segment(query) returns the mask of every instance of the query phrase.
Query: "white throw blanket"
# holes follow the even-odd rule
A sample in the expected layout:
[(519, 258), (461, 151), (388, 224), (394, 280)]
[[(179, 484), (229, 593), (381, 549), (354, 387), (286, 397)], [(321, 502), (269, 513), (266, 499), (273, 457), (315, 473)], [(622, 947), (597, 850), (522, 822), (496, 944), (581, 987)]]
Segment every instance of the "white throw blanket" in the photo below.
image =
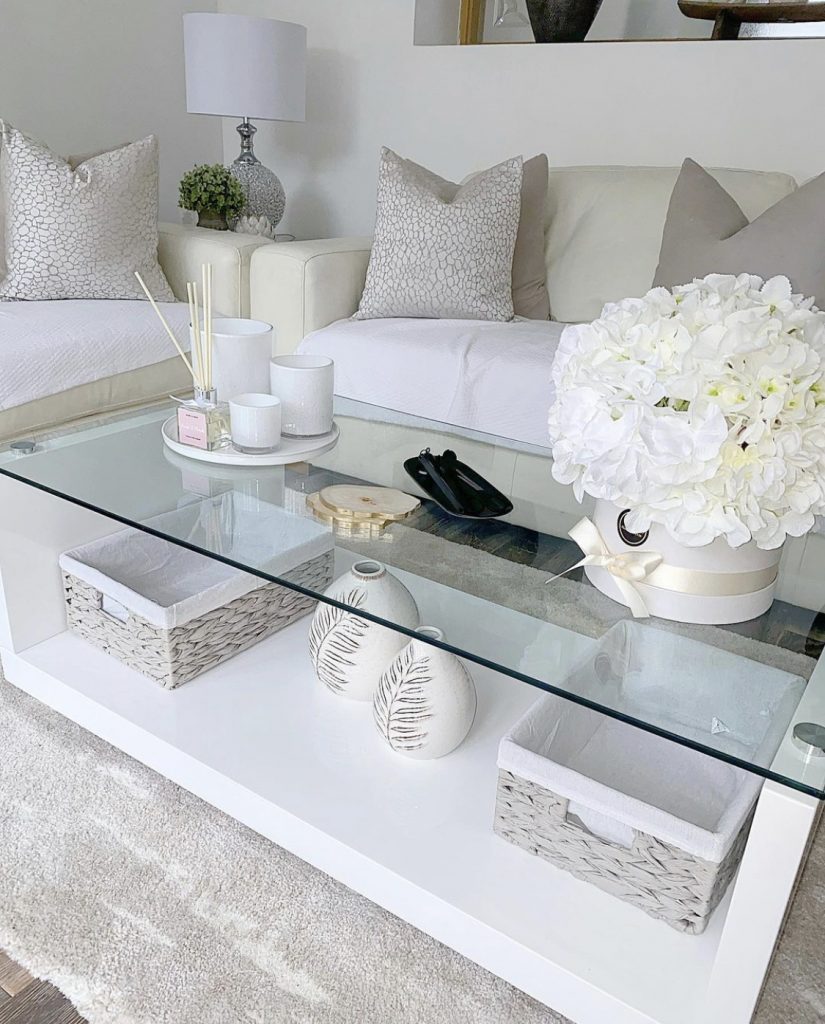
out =
[[(121, 373), (158, 363), (177, 355), (175, 350), (148, 302), (131, 300), (63, 300), (59, 301), (0, 302), (0, 410), (11, 408)], [(183, 303), (161, 303), (160, 308), (184, 349), (189, 349), (188, 306)]]
[(548, 447), (547, 414), (553, 395), (549, 372), (564, 324), (554, 322), (523, 320), (508, 322), (408, 319), (380, 319), (363, 321), (342, 320), (305, 337), (298, 351), (329, 356), (335, 361), (335, 391), (339, 396), (519, 441)]

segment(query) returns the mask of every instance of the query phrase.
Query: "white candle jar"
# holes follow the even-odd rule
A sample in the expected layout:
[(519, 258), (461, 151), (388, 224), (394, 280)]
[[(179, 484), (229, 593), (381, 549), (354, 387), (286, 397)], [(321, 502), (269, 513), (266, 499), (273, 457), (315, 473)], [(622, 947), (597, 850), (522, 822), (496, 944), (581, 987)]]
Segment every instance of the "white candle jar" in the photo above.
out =
[(217, 392), (219, 401), (226, 402), (238, 395), (246, 393), (269, 393), (269, 362), (272, 355), (273, 341), (273, 329), (271, 324), (256, 320), (240, 318), (214, 318), (212, 329), (213, 348), (212, 357), (212, 383)]
[(270, 363), (270, 392), (280, 399), (282, 408), (282, 430), (285, 435), (302, 437), (323, 435), (329, 432), (333, 425), (334, 362), (327, 357), (301, 354), (274, 357)]
[(229, 401), (231, 439), (236, 448), (242, 451), (254, 454), (276, 451), (281, 442), (281, 405), (277, 398), (267, 393), (241, 393)]

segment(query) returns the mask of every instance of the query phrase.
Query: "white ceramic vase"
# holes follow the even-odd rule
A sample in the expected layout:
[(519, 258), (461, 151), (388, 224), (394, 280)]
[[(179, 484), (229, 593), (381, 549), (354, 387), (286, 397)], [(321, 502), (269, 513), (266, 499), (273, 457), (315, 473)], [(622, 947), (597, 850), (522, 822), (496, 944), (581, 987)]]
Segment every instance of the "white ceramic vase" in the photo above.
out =
[(333, 425), (334, 379), (334, 363), (329, 357), (304, 354), (275, 356), (270, 363), (269, 390), (281, 400), (283, 413), (283, 433), (292, 436), (319, 436), (329, 432)]
[[(323, 602), (318, 603), (310, 629), (309, 641), (310, 651), (318, 678), (336, 694), (357, 700), (371, 701), (384, 669), (407, 642), (406, 635), (395, 630)], [(363, 560), (356, 563), (349, 572), (334, 581), (326, 591), (326, 595), (345, 604), (410, 629), (416, 628), (421, 623), (417, 606), (408, 589), (380, 563), (372, 560)]]
[(219, 401), (226, 402), (243, 393), (269, 393), (269, 366), (273, 345), (273, 328), (271, 324), (256, 320), (240, 318), (214, 318), (212, 331), (213, 345), (213, 384), (217, 391)]
[[(733, 549), (723, 537), (703, 546), (691, 547), (675, 541), (664, 527), (655, 524), (647, 534), (635, 535), (625, 528), (626, 511), (607, 501), (597, 500), (593, 515), (593, 521), (610, 553), (653, 552), (662, 555), (662, 564), (643, 581), (634, 584), (650, 615), (681, 622), (703, 624), (729, 624), (750, 620), (766, 612), (773, 602), (782, 549), (762, 550), (752, 542)], [(614, 575), (605, 568), (592, 565), (585, 567), (585, 573), (592, 584), (603, 593), (622, 604), (626, 603)]]
[[(373, 702), (374, 719), (381, 734), (392, 749), (408, 757), (422, 760), (440, 758), (460, 745), (471, 729), (477, 709), (477, 696), (473, 680), (462, 662), (454, 655), (421, 640), (412, 639), (397, 655), (381, 677)], [(444, 640), (443, 632), (435, 627), (422, 626), (416, 632), (438, 640)]]

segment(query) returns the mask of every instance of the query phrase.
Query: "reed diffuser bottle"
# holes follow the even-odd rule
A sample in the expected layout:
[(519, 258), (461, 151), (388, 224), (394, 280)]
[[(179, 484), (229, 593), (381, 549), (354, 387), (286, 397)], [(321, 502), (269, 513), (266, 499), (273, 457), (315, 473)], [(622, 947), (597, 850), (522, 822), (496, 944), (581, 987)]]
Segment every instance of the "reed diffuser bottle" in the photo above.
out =
[(213, 388), (208, 390), (195, 386), (192, 399), (180, 403), (177, 412), (178, 438), (180, 443), (211, 451), (224, 447), (230, 442), (229, 409), (228, 404), (217, 402), (217, 391)]
[(217, 402), (217, 392), (213, 385), (212, 288), (212, 264), (203, 264), (202, 269), (203, 331), (201, 327), (198, 288), (197, 282), (186, 282), (190, 314), (192, 361), (186, 355), (139, 274), (135, 274), (160, 321), (178, 351), (193, 379), (193, 398), (186, 400), (178, 400), (177, 423), (179, 442), (199, 449), (212, 451), (227, 446), (230, 442), (229, 405)]

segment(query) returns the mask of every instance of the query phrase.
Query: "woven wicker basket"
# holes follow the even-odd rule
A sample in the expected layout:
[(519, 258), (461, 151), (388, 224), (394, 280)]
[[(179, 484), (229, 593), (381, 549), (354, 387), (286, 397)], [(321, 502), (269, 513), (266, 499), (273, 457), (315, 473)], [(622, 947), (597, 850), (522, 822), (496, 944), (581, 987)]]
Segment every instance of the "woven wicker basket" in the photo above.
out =
[[(629, 902), (684, 932), (701, 933), (734, 875), (743, 852), (762, 780), (725, 762), (557, 697), (547, 696), (536, 702), (500, 742), (495, 831), (507, 840)], [(705, 744), (709, 748), (760, 765), (770, 765), (806, 684), (798, 676), (648, 625), (624, 621), (609, 629), (560, 680), (565, 690)]]
[(541, 699), (501, 742), (494, 829), (499, 836), (658, 918), (676, 929), (694, 934), (702, 932), (736, 872), (743, 853), (761, 781), (756, 776), (654, 735), (645, 733), (552, 695)]
[[(167, 630), (153, 625), (136, 614), (130, 614), (125, 623), (104, 611), (101, 591), (65, 571), (63, 575), (69, 629), (94, 645), (167, 688), (174, 688), (227, 660), (311, 612), (317, 604), (314, 600), (288, 588), (269, 583), (186, 623)], [(283, 577), (308, 589), (324, 591), (333, 577), (333, 552), (327, 552), (305, 563)]]
[(334, 557), (331, 531), (311, 520), (260, 500), (251, 502), (234, 490), (172, 511), (146, 521), (157, 533), (128, 528), (61, 555), (69, 629), (165, 687), (174, 688), (266, 638), (314, 609), (315, 600), (287, 587), (269, 582), (162, 538), (181, 538), (206, 551), (216, 551), (238, 563), (259, 567), (279, 579), (295, 583), (313, 592), (323, 592), (332, 580)]
[(637, 832), (631, 848), (625, 849), (594, 834), (568, 814), (569, 801), (534, 783), (505, 770), (499, 770), (494, 829), (501, 837), (629, 903), (678, 930), (697, 935), (704, 931), (710, 916), (724, 895), (737, 869), (744, 850), (752, 815), (744, 823), (728, 853), (721, 863), (706, 861), (648, 834)]

